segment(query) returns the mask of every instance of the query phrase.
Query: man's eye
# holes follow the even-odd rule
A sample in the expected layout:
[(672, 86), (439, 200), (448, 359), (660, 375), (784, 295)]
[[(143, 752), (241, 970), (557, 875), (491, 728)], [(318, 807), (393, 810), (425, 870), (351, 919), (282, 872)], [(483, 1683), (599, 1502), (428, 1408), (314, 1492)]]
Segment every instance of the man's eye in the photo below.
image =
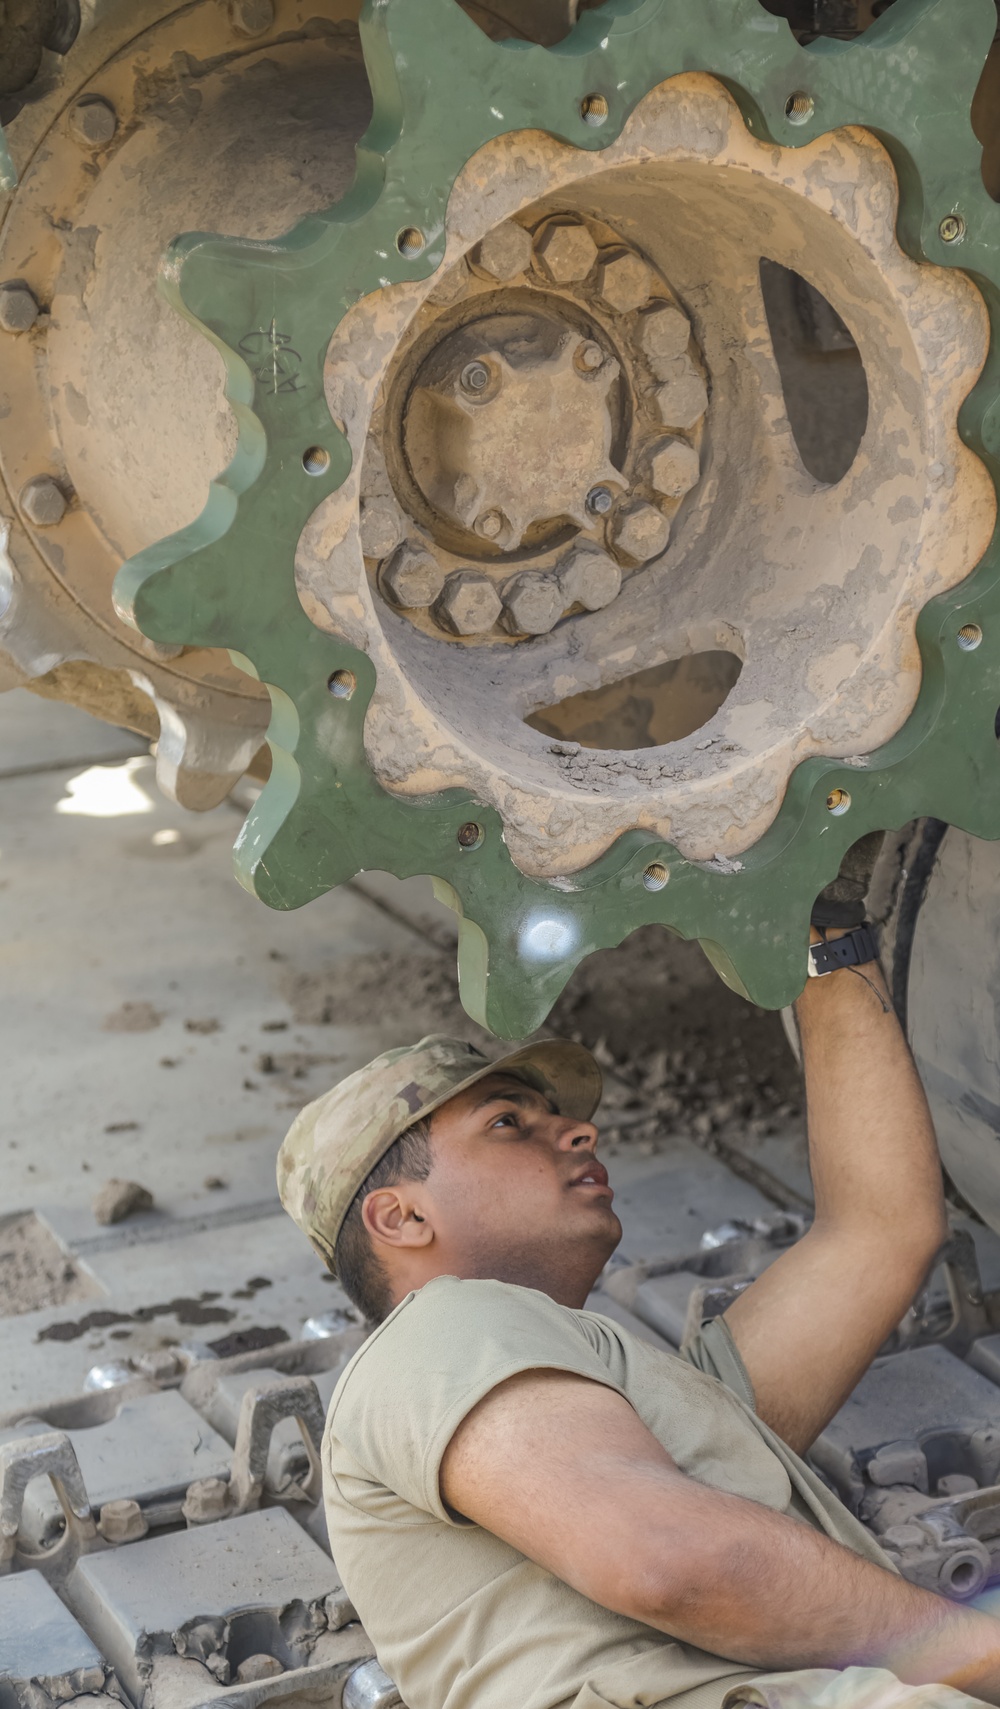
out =
[(498, 1126), (508, 1125), (516, 1128), (519, 1124), (517, 1113), (511, 1112), (505, 1112), (497, 1117), (493, 1125)]

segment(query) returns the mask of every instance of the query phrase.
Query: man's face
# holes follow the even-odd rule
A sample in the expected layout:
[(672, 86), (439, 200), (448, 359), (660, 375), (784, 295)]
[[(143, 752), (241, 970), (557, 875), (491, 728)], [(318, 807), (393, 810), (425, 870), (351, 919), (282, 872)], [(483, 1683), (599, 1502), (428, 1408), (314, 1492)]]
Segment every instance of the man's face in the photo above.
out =
[(564, 1304), (580, 1305), (621, 1237), (621, 1225), (612, 1208), (613, 1194), (603, 1165), (596, 1160), (597, 1131), (593, 1124), (563, 1117), (544, 1095), (511, 1074), (498, 1072), (453, 1098), (433, 1116), (431, 1126), (432, 1168), (421, 1188), (426, 1217), (433, 1227), (437, 1273), (492, 1278), (539, 1287)]

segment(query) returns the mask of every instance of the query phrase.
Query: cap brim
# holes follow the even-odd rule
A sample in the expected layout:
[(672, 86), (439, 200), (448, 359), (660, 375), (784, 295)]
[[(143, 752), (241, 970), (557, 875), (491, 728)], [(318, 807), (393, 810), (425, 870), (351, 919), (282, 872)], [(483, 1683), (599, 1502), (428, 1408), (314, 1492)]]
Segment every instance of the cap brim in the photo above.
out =
[(543, 1040), (488, 1063), (413, 1113), (407, 1125), (428, 1117), (452, 1099), (491, 1075), (506, 1072), (517, 1075), (519, 1071), (534, 1069), (551, 1089), (559, 1112), (576, 1120), (589, 1120), (599, 1105), (603, 1089), (601, 1070), (591, 1052), (581, 1045), (566, 1040)]

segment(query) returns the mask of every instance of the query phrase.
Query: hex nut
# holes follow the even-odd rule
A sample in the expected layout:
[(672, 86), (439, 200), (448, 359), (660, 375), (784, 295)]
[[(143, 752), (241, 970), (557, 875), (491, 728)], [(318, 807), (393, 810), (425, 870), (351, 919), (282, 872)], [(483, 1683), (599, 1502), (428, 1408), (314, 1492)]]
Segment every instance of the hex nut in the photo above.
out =
[(663, 425), (685, 431), (690, 430), (707, 410), (708, 396), (705, 381), (686, 356), (676, 361), (676, 373), (664, 384), (657, 388), (656, 395), (657, 405)]
[(20, 280), (0, 283), (0, 328), (7, 332), (16, 333), (27, 331), (33, 326), (39, 315), (39, 306), (30, 288)]
[(532, 241), (529, 232), (511, 219), (500, 224), (487, 234), (480, 243), (476, 259), (480, 268), (498, 281), (508, 281), (523, 273), (530, 265), (532, 254)]
[(669, 540), (671, 523), (656, 507), (641, 501), (634, 501), (619, 510), (614, 517), (610, 532), (613, 545), (618, 554), (636, 564), (645, 563), (663, 552)]
[(189, 1526), (213, 1522), (227, 1515), (230, 1505), (230, 1485), (225, 1479), (209, 1477), (193, 1481), (188, 1487), (182, 1509), (182, 1515)]
[(391, 603), (402, 609), (418, 609), (431, 606), (441, 593), (444, 585), (444, 574), (437, 560), (419, 540), (407, 540), (398, 546), (382, 572), (382, 586)]
[(649, 299), (651, 287), (651, 275), (647, 264), (636, 254), (626, 253), (603, 263), (598, 271), (598, 293), (603, 302), (619, 313), (630, 313), (642, 307)]
[(275, 13), (273, 0), (231, 0), (229, 11), (232, 26), (239, 34), (253, 38), (264, 34), (274, 25)]
[(363, 556), (380, 560), (388, 556), (400, 542), (404, 532), (404, 527), (398, 509), (391, 500), (382, 500), (361, 501), (359, 528)]
[(597, 257), (597, 245), (585, 226), (578, 224), (551, 223), (544, 229), (535, 246), (535, 252), (544, 273), (555, 283), (564, 284), (581, 281), (589, 273)]
[(655, 376), (661, 379), (669, 379), (673, 362), (686, 353), (691, 333), (690, 325), (680, 310), (672, 306), (662, 306), (643, 316), (640, 325), (640, 343)]
[(22, 513), (29, 522), (39, 527), (53, 526), (59, 523), (65, 514), (67, 505), (64, 495), (54, 480), (47, 476), (38, 476), (28, 481), (21, 492), (19, 502)]
[(99, 1518), (99, 1529), (106, 1542), (117, 1544), (133, 1542), (145, 1536), (150, 1528), (138, 1502), (128, 1498), (110, 1500), (101, 1506)]
[(505, 584), (503, 594), (504, 612), (502, 621), (508, 632), (516, 634), (539, 635), (549, 632), (554, 626), (564, 609), (564, 597), (559, 578), (553, 574), (525, 571), (515, 576)]
[(613, 601), (621, 588), (621, 572), (617, 563), (606, 553), (596, 548), (582, 545), (571, 550), (561, 562), (558, 568), (559, 583), (565, 608), (580, 603), (588, 612), (602, 609)]
[(502, 602), (493, 582), (483, 574), (469, 570), (453, 572), (446, 579), (443, 591), (433, 607), (433, 613), (440, 626), (456, 635), (465, 636), (485, 633), (493, 628), (502, 611)]
[(71, 110), (69, 118), (70, 131), (77, 142), (86, 147), (102, 147), (111, 141), (117, 129), (117, 116), (112, 105), (101, 97), (89, 96), (77, 102)]
[(654, 450), (650, 460), (651, 481), (655, 491), (668, 498), (680, 499), (693, 488), (699, 478), (700, 462), (698, 452), (686, 441), (669, 437), (660, 443)]

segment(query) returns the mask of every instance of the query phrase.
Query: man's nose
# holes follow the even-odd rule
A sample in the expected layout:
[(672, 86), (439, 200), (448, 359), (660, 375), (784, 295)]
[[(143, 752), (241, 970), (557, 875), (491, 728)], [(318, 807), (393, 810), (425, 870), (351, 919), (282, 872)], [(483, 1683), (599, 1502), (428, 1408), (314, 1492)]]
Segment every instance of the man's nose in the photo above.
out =
[(566, 1120), (558, 1140), (558, 1149), (595, 1152), (598, 1140), (598, 1131), (594, 1123)]

